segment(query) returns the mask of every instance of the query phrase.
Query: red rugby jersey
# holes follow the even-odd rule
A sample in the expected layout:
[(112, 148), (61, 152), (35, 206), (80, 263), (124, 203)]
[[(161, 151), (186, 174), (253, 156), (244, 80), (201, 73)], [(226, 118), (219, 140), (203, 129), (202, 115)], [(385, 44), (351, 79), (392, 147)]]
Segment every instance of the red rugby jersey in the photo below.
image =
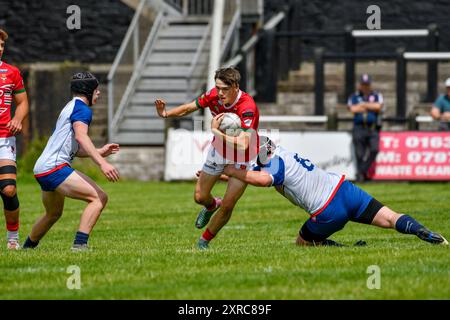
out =
[(0, 61), (0, 138), (4, 138), (9, 137), (14, 135), (5, 127), (11, 119), (11, 108), (13, 96), (20, 93), (25, 92), (23, 80), (19, 70), (17, 68), (2, 61)]
[[(259, 124), (259, 111), (252, 97), (248, 94), (240, 90), (235, 102), (229, 106), (223, 105), (217, 94), (217, 89), (213, 88), (196, 99), (196, 103), (199, 108), (209, 108), (213, 116), (227, 112), (231, 112), (236, 114), (240, 117), (242, 130), (251, 131), (252, 135), (250, 141), (250, 147), (246, 150), (245, 155), (241, 154), (235, 150), (230, 152), (227, 152), (228, 147), (223, 149), (223, 156), (235, 162), (247, 162), (255, 158), (259, 149), (259, 138), (257, 132)], [(219, 146), (215, 145), (213, 139), (213, 144), (218, 151), (220, 152)], [(233, 156), (231, 159), (231, 154), (232, 152)]]

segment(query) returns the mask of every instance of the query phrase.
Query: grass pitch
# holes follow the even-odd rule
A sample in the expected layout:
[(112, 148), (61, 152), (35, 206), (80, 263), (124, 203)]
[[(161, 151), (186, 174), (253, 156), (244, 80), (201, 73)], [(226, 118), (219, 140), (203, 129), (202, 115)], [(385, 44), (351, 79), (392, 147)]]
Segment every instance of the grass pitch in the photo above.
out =
[[(360, 239), (367, 240), (367, 247), (323, 248), (298, 248), (294, 243), (298, 230), (308, 217), (304, 211), (292, 205), (273, 190), (249, 187), (237, 206), (229, 223), (213, 241), (209, 251), (197, 251), (195, 244), (201, 232), (193, 226), (200, 207), (193, 202), (194, 183), (162, 183), (122, 182), (115, 184), (100, 182), (111, 199), (89, 239), (93, 252), (73, 253), (70, 249), (84, 203), (67, 199), (64, 214), (35, 250), (7, 252), (3, 232), (0, 250), (0, 299), (450, 299), (450, 248), (430, 245), (413, 236), (350, 222), (343, 230), (334, 235), (332, 239), (350, 245)], [(440, 232), (450, 240), (450, 210), (449, 183), (390, 183), (386, 184), (366, 184), (361, 187), (398, 212), (408, 213), (431, 229)], [(40, 189), (36, 182), (19, 180), (18, 188), (21, 205), (21, 241), (23, 241), (43, 209), (40, 199)], [(80, 267), (81, 290), (68, 290), (66, 283), (71, 274), (66, 271), (73, 265)], [(374, 265), (380, 268), (380, 289), (368, 289), (367, 282), (372, 273), (367, 273), (368, 267)], [(215, 187), (215, 195), (222, 195), (225, 189), (224, 183)]]

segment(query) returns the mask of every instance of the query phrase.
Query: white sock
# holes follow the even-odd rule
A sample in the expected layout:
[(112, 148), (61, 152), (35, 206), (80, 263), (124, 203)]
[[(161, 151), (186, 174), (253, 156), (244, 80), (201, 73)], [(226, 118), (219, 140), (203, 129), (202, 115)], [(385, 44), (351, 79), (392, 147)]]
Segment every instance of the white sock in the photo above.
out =
[(19, 238), (19, 232), (18, 230), (16, 231), (7, 231), (7, 237), (8, 241), (11, 240), (17, 240), (18, 242)]

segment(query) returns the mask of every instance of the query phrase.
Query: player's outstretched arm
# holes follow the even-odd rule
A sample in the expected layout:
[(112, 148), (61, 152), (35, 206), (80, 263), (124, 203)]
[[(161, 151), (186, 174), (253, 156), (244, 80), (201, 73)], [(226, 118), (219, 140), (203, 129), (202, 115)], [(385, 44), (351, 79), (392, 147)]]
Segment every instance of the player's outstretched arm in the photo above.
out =
[(195, 101), (194, 101), (190, 103), (181, 105), (174, 108), (168, 111), (166, 109), (166, 103), (164, 100), (160, 99), (156, 99), (155, 101), (155, 105), (158, 115), (163, 118), (176, 117), (181, 117), (191, 113), (198, 110), (199, 109)]
[(75, 134), (75, 140), (79, 143), (80, 147), (100, 168), (109, 181), (115, 182), (119, 180), (119, 174), (115, 167), (110, 164), (106, 161), (95, 147), (88, 135), (88, 125), (80, 121), (73, 122), (73, 127)]
[(228, 176), (236, 178), (251, 185), (259, 187), (270, 187), (272, 184), (272, 178), (270, 174), (264, 171), (249, 171), (237, 169), (232, 165), (228, 165), (225, 167), (224, 174)]
[(22, 92), (22, 93), (14, 95), (14, 98), (16, 106), (15, 116), (9, 122), (6, 127), (10, 130), (13, 135), (17, 134), (21, 132), (22, 128), (22, 123), (24, 119), (28, 114), (29, 110), (29, 106), (27, 94), (26, 92)]

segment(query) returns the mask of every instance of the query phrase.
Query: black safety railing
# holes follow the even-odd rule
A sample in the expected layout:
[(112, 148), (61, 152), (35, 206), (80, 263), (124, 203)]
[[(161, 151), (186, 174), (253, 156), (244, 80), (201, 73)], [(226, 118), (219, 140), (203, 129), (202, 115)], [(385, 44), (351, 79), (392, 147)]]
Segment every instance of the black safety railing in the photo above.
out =
[[(393, 38), (416, 37), (426, 38), (426, 46), (430, 53), (439, 50), (439, 34), (437, 24), (431, 24), (425, 29), (385, 30), (356, 30), (351, 26), (346, 26), (343, 31), (297, 31), (275, 30), (265, 33), (265, 38), (263, 43), (269, 44), (272, 46), (265, 45), (262, 51), (265, 55), (263, 60), (267, 64), (261, 64), (261, 74), (273, 76), (267, 78), (271, 81), (282, 79), (286, 79), (289, 71), (298, 68), (297, 61), (292, 62), (280, 49), (280, 42), (284, 39), (296, 39), (297, 41), (305, 41), (309, 39), (342, 38), (344, 52), (340, 54), (341, 58), (335, 53), (337, 59), (345, 61), (345, 87), (343, 96), (347, 97), (354, 92), (355, 80), (355, 62), (360, 59), (370, 59), (370, 56), (379, 56), (379, 59), (397, 59), (398, 53), (359, 53), (357, 50), (357, 39), (362, 38), (388, 37)], [(429, 102), (436, 98), (437, 90), (437, 62), (434, 60), (429, 60), (427, 70), (427, 90), (425, 101)], [(260, 101), (271, 102), (276, 102), (277, 90), (276, 86), (272, 86), (273, 90), (266, 91), (257, 97)], [(320, 76), (315, 76), (317, 85), (320, 80), (321, 81)], [(314, 59), (318, 59), (317, 54)], [(400, 109), (398, 113), (403, 113)], [(322, 82), (325, 80), (322, 76)], [(321, 63), (316, 62), (316, 65)]]
[[(325, 84), (324, 67), (326, 61), (347, 60), (396, 60), (396, 115), (397, 119), (406, 119), (407, 107), (406, 103), (407, 65), (407, 61), (422, 61), (429, 64), (430, 62), (437, 63), (437, 61), (450, 61), (450, 52), (405, 52), (405, 48), (398, 48), (395, 54), (389, 53), (328, 53), (322, 48), (316, 48), (314, 53), (315, 69), (315, 78), (314, 82), (315, 92), (315, 115), (323, 115), (325, 111), (324, 106), (324, 82)], [(433, 97), (432, 102), (436, 97), (436, 93)]]
[[(388, 30), (354, 30), (351, 26), (347, 26), (345, 30), (345, 51), (349, 53), (357, 53), (357, 46), (356, 39), (361, 38), (404, 38), (408, 37), (421, 38), (425, 38), (427, 42), (426, 47), (429, 52), (434, 52), (439, 50), (439, 37), (438, 26), (435, 24), (431, 24), (425, 29), (410, 29)], [(431, 102), (436, 97), (437, 89), (437, 65), (436, 61), (429, 60), (427, 68), (427, 92), (425, 100), (427, 102)], [(345, 61), (346, 64), (345, 96), (349, 96), (354, 91), (355, 77), (355, 60), (350, 58)]]

